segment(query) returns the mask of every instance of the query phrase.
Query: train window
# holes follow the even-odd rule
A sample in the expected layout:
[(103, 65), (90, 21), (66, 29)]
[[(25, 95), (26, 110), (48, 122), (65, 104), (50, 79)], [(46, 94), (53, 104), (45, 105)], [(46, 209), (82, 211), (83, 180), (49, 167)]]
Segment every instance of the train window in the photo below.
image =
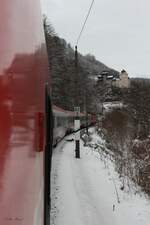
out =
[(62, 118), (58, 117), (57, 118), (57, 127), (61, 126), (61, 122), (60, 119)]
[(55, 129), (58, 125), (57, 126), (58, 121), (57, 123), (58, 117), (56, 115), (54, 118), (54, 127)]
[(64, 124), (64, 117), (57, 117), (57, 127), (63, 126)]

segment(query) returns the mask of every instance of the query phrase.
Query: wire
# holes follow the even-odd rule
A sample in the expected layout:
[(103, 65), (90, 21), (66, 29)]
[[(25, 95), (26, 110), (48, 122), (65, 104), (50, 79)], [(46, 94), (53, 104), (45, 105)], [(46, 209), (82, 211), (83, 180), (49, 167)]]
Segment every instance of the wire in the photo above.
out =
[(86, 17), (81, 30), (77, 39), (76, 46), (78, 45), (80, 39), (84, 29), (89, 16), (93, 6), (95, 0), (92, 0), (91, 4)]

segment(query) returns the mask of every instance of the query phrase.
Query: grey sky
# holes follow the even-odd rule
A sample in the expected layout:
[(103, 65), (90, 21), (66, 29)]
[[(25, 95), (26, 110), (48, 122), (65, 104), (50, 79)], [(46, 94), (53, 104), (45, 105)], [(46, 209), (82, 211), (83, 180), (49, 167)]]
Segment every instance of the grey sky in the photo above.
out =
[[(79, 51), (84, 54), (90, 53), (95, 55), (98, 60), (115, 69), (119, 70), (123, 69), (127, 70), (130, 76), (145, 76), (150, 78), (150, 4), (150, 0), (95, 0), (94, 6), (85, 29), (78, 46)], [(58, 35), (64, 38), (73, 46), (74, 46), (89, 7), (92, 0), (42, 0), (43, 4), (43, 10), (53, 25)]]

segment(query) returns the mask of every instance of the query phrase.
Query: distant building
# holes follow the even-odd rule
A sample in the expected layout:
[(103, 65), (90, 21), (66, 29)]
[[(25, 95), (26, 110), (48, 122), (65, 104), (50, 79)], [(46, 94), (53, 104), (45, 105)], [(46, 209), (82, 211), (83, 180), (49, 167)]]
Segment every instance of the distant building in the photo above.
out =
[(112, 79), (113, 81), (114, 77), (117, 77), (115, 75), (110, 72), (112, 71), (102, 71), (98, 76), (98, 82), (103, 82), (103, 83), (108, 85), (111, 86), (112, 84)]
[(120, 74), (119, 72), (119, 75), (112, 74), (111, 71), (104, 71), (100, 73), (102, 74), (98, 75), (98, 82), (102, 82), (110, 86), (112, 86), (120, 88), (129, 88), (130, 86), (130, 80), (128, 76), (128, 73), (124, 70), (122, 70)]
[(130, 88), (130, 80), (128, 76), (128, 73), (124, 70), (123, 69), (119, 75), (119, 78), (113, 79), (112, 85), (119, 88)]

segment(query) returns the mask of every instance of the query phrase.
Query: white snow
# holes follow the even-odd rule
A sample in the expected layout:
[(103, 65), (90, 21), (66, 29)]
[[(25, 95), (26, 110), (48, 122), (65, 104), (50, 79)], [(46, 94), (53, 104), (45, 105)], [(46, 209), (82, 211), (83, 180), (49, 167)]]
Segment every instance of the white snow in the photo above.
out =
[[(150, 225), (150, 201), (142, 194), (135, 194), (131, 191), (130, 193), (120, 190), (120, 183), (118, 175), (115, 171), (113, 162), (109, 160), (106, 166), (105, 160), (102, 161), (99, 153), (93, 150), (89, 147), (84, 147), (81, 140), (81, 147), (80, 151), (81, 155), (81, 159), (76, 159), (74, 151), (75, 147), (74, 142), (63, 141), (54, 151), (52, 162), (51, 187), (51, 207), (52, 205), (51, 214), (51, 225)], [(104, 140), (93, 133), (93, 141), (104, 144)], [(68, 139), (72, 139), (71, 135)]]
[(103, 103), (103, 107), (106, 112), (110, 111), (116, 108), (122, 108), (126, 106), (120, 101), (115, 101), (113, 102), (105, 102)]

